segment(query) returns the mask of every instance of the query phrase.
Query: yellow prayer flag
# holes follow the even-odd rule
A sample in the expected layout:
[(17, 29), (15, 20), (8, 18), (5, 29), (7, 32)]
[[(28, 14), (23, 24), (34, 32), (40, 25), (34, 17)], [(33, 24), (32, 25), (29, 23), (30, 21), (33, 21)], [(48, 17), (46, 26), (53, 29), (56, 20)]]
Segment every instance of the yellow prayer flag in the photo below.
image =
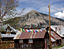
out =
[(22, 32), (22, 28), (20, 28), (21, 33)]

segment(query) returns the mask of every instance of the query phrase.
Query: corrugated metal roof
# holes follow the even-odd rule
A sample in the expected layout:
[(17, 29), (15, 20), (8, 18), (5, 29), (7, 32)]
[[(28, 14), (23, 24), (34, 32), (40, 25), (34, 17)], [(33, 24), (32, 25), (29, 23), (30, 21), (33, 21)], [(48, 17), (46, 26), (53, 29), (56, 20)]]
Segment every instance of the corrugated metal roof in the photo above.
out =
[(44, 38), (44, 37), (46, 33), (46, 31), (42, 30), (44, 31), (41, 31), (35, 34), (35, 37), (32, 38)]
[(18, 31), (15, 36), (14, 39), (19, 39), (20, 36), (22, 32), (20, 31)]
[(21, 34), (19, 39), (33, 39), (40, 38), (44, 38), (46, 31), (43, 30), (42, 32), (34, 32), (36, 33), (30, 32), (22, 32), (22, 34)]
[[(35, 32), (36, 33), (32, 32), (27, 32), (17, 33), (15, 37), (13, 38), (16, 39), (31, 39), (44, 38), (45, 37), (46, 31), (44, 29), (43, 31)], [(51, 31), (51, 37), (52, 35), (54, 39), (57, 40), (61, 39), (61, 37), (56, 34), (56, 33)], [(49, 33), (49, 32), (48, 31), (48, 33)]]
[(57, 41), (51, 37), (51, 41), (53, 42)]
[[(56, 34), (56, 30), (55, 32), (51, 27), (51, 36), (56, 40), (62, 39), (60, 35), (57, 33)], [(48, 28), (48, 30), (49, 30), (49, 29)], [(49, 31), (48, 32), (49, 34)]]
[(30, 38), (32, 34), (32, 32), (22, 32), (22, 33), (19, 38), (20, 39), (30, 39)]
[(61, 37), (59, 37), (56, 33), (52, 32), (51, 31), (51, 35), (57, 40), (61, 39)]

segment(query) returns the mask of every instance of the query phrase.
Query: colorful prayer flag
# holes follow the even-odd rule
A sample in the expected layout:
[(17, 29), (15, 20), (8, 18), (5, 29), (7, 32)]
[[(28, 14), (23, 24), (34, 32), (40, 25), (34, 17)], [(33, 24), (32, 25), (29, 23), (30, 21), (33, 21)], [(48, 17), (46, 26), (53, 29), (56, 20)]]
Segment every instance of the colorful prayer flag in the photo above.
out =
[(36, 30), (39, 32), (39, 29)]
[(20, 28), (21, 33), (22, 32), (22, 28)]
[(29, 29), (28, 32), (31, 32)]
[(27, 31), (27, 29), (23, 29), (25, 30), (26, 33)]
[(29, 30), (32, 32), (33, 32), (33, 30)]
[(23, 31), (24, 32), (25, 32), (24, 28)]
[(33, 30), (33, 33), (35, 33), (35, 30)]
[(36, 29), (35, 32), (38, 32)]
[(42, 31), (42, 29), (39, 30)]

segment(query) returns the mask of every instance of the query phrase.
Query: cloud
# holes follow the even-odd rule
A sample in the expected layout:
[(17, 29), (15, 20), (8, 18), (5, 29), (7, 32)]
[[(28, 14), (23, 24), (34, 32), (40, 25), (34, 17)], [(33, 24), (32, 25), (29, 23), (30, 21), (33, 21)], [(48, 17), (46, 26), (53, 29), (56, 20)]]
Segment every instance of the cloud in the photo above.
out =
[[(49, 11), (48, 10), (48, 5), (50, 2), (51, 6), (51, 13), (55, 13), (64, 9), (60, 6), (62, 6), (62, 3), (59, 5), (58, 1), (59, 2), (63, 2), (63, 0), (59, 1), (61, 0), (52, 0), (54, 1), (46, 0), (19, 0), (22, 2), (20, 3), (25, 3), (20, 5), (23, 5), (23, 7), (27, 7), (28, 9), (28, 7), (36, 9), (38, 9), (37, 12), (39, 10), (45, 12)], [(56, 2), (58, 3), (56, 4), (55, 5)], [(61, 7), (63, 9), (60, 9)]]
[[(63, 4), (64, 0), (19, 0), (19, 6), (17, 7), (18, 13), (22, 10), (22, 8), (27, 8), (25, 9), (24, 13), (26, 13), (29, 12), (30, 10), (35, 9), (37, 11), (41, 12), (41, 13), (49, 14), (49, 9), (48, 6), (50, 2), (50, 8), (51, 10), (50, 10), (51, 16), (54, 16), (55, 17), (55, 16), (58, 17), (57, 15), (55, 15), (57, 13), (64, 10), (64, 3)], [(61, 13), (62, 13), (62, 12)], [(60, 16), (59, 16), (60, 17)], [(62, 17), (63, 17), (63, 16)]]
[[(64, 20), (64, 13), (61, 12), (60, 15), (56, 13), (60, 13), (59, 12), (64, 10), (64, 7), (61, 7), (61, 6), (57, 4), (58, 5), (52, 5), (50, 6), (50, 10), (51, 16), (59, 18), (63, 18)], [(43, 6), (45, 7), (40, 7), (39, 11), (43, 12), (41, 13), (49, 14), (49, 10), (48, 6)], [(60, 6), (60, 7), (59, 8), (59, 6)]]
[(59, 12), (55, 13), (55, 15), (57, 18), (61, 18), (64, 19), (64, 10), (63, 12)]
[(60, 8), (56, 10), (63, 11), (64, 9), (64, 8)]
[[(48, 6), (44, 6), (46, 7), (41, 7), (39, 10), (42, 12), (49, 13), (49, 10)], [(59, 10), (54, 9), (54, 7), (51, 7), (50, 10), (51, 13), (54, 13), (58, 11)]]

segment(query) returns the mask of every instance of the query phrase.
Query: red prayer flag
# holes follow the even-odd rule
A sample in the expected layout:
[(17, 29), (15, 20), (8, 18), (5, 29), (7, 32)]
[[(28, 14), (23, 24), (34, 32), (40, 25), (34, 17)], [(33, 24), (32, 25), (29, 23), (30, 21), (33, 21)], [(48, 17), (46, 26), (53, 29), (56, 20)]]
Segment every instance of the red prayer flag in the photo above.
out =
[(25, 29), (25, 32), (27, 32), (27, 29)]

